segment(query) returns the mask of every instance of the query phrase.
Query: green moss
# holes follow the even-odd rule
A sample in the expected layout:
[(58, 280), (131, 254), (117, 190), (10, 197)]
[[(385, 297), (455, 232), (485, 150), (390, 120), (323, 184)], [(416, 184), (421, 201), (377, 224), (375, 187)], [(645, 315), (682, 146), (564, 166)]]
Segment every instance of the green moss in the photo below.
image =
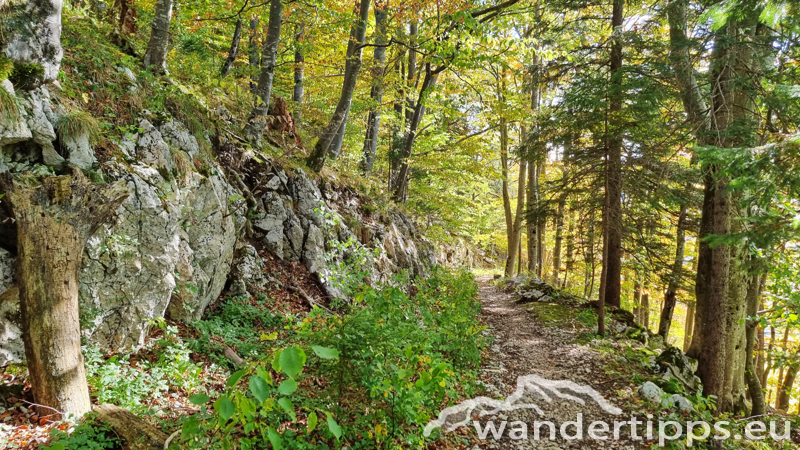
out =
[(526, 308), (530, 311), (537, 321), (549, 326), (560, 326), (570, 324), (572, 323), (576, 315), (574, 309), (557, 303), (531, 303), (526, 305)]
[(14, 85), (20, 89), (32, 89), (42, 84), (44, 80), (44, 69), (41, 65), (34, 63), (27, 63), (13, 62), (13, 68), (8, 78)]
[(88, 136), (90, 143), (96, 143), (100, 136), (100, 128), (98, 123), (91, 114), (81, 111), (69, 111), (59, 119), (56, 127), (59, 138), (63, 141), (66, 139), (76, 139), (84, 133)]

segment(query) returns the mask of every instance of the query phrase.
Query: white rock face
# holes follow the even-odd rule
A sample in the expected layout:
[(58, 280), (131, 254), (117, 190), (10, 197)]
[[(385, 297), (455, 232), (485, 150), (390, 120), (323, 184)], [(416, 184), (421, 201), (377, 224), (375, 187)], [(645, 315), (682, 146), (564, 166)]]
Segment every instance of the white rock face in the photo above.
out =
[(6, 32), (9, 40), (3, 51), (13, 61), (28, 63), (37, 63), (44, 68), (44, 82), (51, 82), (57, 79), (63, 52), (60, 42), (61, 32), (61, 20), (62, 0), (27, 0), (18, 2), (6, 3), (3, 20), (7, 22), (9, 28)]
[(641, 396), (647, 400), (652, 403), (660, 403), (663, 395), (663, 391), (657, 385), (652, 382), (648, 381), (639, 387), (638, 391)]
[(181, 122), (172, 121), (163, 124), (158, 128), (164, 141), (171, 146), (177, 149), (184, 151), (193, 157), (199, 152), (199, 146), (196, 139)]
[(674, 394), (662, 401), (662, 405), (667, 408), (675, 408), (682, 412), (691, 412), (695, 411), (695, 409), (691, 402), (686, 398), (678, 394)]

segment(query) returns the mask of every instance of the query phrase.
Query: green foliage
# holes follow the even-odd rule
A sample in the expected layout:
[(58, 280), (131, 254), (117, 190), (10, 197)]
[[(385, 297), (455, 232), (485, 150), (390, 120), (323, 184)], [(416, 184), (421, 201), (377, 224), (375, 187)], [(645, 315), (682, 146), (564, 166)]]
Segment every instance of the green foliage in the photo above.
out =
[(4, 88), (0, 87), (0, 123), (7, 124), (15, 123), (19, 120), (20, 116), (19, 106), (16, 97)]
[(89, 450), (119, 449), (123, 441), (117, 435), (112, 428), (96, 420), (91, 413), (84, 417), (82, 422), (70, 433), (62, 431), (54, 427), (51, 433), (52, 441), (49, 446), (44, 447), (40, 447), (40, 450), (70, 450), (74, 449)]
[(274, 331), (285, 327), (290, 328), (295, 320), (294, 316), (279, 314), (271, 311), (272, 300), (260, 293), (253, 302), (246, 297), (236, 297), (228, 298), (214, 314), (202, 320), (192, 323), (199, 333), (198, 338), (189, 340), (188, 344), (193, 350), (207, 355), (213, 360), (221, 365), (230, 366), (231, 362), (222, 356), (222, 346), (219, 342), (224, 342), (244, 358), (257, 357), (269, 349), (274, 338), (269, 336)]
[(8, 77), (11, 82), (18, 88), (23, 89), (28, 89), (40, 85), (44, 79), (44, 69), (40, 64), (34, 63), (28, 63), (14, 62), (12, 70)]
[[(225, 392), (213, 401), (205, 395), (192, 396), (192, 402), (203, 408), (201, 413), (184, 420), (181, 445), (189, 448), (259, 448), (257, 441), (270, 442), (277, 448), (323, 448), (338, 440), (356, 441), (369, 448), (391, 443), (403, 446), (416, 446), (422, 444), (421, 427), (437, 414), (442, 405), (475, 394), (480, 353), (486, 343), (477, 319), (480, 306), (476, 301), (477, 286), (468, 272), (451, 273), (435, 267), (430, 277), (411, 280), (407, 277), (400, 277), (379, 288), (362, 287), (343, 316), (333, 316), (317, 309), (300, 322), (285, 321), (290, 345), (273, 350), (266, 349), (273, 340), (259, 339), (260, 352), (247, 356), (270, 355), (229, 376)], [(239, 315), (252, 318), (235, 326), (244, 328), (254, 319), (269, 319), (242, 299), (229, 299), (219, 317), (215, 332), (232, 332), (233, 328), (221, 328), (223, 322), (235, 321)], [(401, 286), (415, 289), (415, 294), (410, 297)], [(252, 336), (263, 330), (250, 327), (249, 332)], [(244, 330), (234, 332), (229, 336), (244, 336)], [(322, 386), (311, 380), (326, 379)]]
[(60, 117), (56, 126), (56, 130), (61, 141), (69, 139), (75, 140), (82, 135), (86, 135), (91, 143), (96, 143), (99, 139), (101, 135), (100, 127), (96, 119), (90, 114), (84, 111), (68, 111)]
[(14, 67), (14, 63), (8, 58), (4, 55), (0, 55), (0, 82), (6, 79), (10, 76), (12, 72)]
[(202, 385), (201, 373), (203, 369), (190, 358), (191, 351), (177, 335), (177, 328), (158, 322), (165, 335), (162, 339), (148, 343), (140, 352), (151, 352), (157, 356), (155, 362), (140, 358), (135, 365), (130, 362), (132, 355), (128, 354), (114, 355), (107, 359), (98, 347), (90, 346), (82, 346), (87, 373), (87, 377), (92, 393), (99, 403), (111, 403), (135, 412), (146, 412), (149, 408), (141, 401), (161, 397), (171, 389), (185, 389), (190, 391)]

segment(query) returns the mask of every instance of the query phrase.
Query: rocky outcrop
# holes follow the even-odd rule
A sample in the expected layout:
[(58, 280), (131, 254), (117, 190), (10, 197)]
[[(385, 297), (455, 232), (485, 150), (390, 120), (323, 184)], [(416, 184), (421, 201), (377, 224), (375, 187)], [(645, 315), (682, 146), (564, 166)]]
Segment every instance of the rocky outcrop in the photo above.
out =
[(43, 68), (42, 78), (38, 83), (31, 79), (31, 87), (35, 87), (42, 82), (51, 82), (57, 79), (63, 52), (60, 42), (61, 30), (61, 18), (62, 0), (27, 0), (16, 2), (7, 2), (3, 7), (3, 32), (7, 40), (2, 50), (7, 57), (17, 63), (36, 64)]
[[(421, 276), (438, 258), (415, 223), (397, 209), (385, 208), (380, 212), (363, 206), (368, 200), (335, 185), (317, 182), (301, 169), (285, 170), (263, 153), (230, 145), (221, 150), (220, 165), (202, 153), (197, 141), (179, 121), (161, 121), (146, 113), (138, 121), (140, 132), (118, 142), (119, 154), (98, 165), (87, 139), (61, 143), (66, 159), (52, 146), (56, 140), (55, 125), (63, 111), (52, 105), (45, 87), (21, 93), (21, 118), (18, 128), (0, 130), (0, 171), (32, 173), (64, 170), (67, 164), (101, 171), (108, 181), (124, 180), (130, 193), (111, 222), (104, 225), (87, 243), (79, 276), (79, 298), (83, 334), (91, 342), (110, 349), (141, 346), (155, 319), (163, 317), (188, 322), (201, 318), (208, 305), (227, 288), (230, 295), (247, 295), (262, 291), (272, 279), (258, 253), (262, 248), (285, 262), (302, 262), (318, 279), (328, 297), (346, 297), (338, 271), (371, 273), (370, 283), (386, 282), (402, 270)], [(19, 298), (12, 286), (13, 254), (0, 248), (0, 346), (0, 366), (22, 360), (24, 354), (19, 327)], [(194, 165), (205, 167), (201, 175)]]

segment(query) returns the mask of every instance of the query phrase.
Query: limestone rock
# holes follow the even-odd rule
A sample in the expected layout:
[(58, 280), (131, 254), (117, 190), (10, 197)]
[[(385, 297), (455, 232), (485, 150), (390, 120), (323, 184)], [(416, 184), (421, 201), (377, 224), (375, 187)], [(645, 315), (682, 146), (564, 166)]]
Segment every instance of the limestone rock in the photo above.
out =
[[(43, 83), (56, 81), (59, 70), (63, 52), (60, 42), (61, 32), (61, 16), (62, 2), (53, 0), (28, 0), (18, 2), (8, 3), (5, 8), (3, 21), (9, 25), (5, 31), (8, 40), (3, 50), (7, 57), (16, 62), (40, 64), (44, 69)], [(30, 89), (38, 86), (31, 81)]]
[(158, 169), (163, 169), (168, 172), (172, 172), (174, 168), (170, 147), (164, 140), (159, 130), (154, 127), (148, 120), (142, 119), (139, 126), (144, 131), (134, 136), (133, 140), (136, 142), (136, 156), (144, 163)]
[(16, 287), (13, 287), (0, 294), (0, 368), (9, 364), (23, 362), (25, 357), (24, 343), (22, 337), (22, 333), (19, 325), (21, 322), (20, 312), (19, 291)]
[(65, 138), (63, 144), (68, 153), (67, 161), (82, 169), (90, 169), (97, 161), (94, 152), (89, 142), (88, 134), (84, 133), (78, 136)]
[[(24, 108), (20, 108), (20, 117), (12, 121), (0, 120), (0, 147), (31, 139), (33, 134), (28, 126), (25, 113)], [(3, 80), (1, 87), (5, 89), (13, 95), (15, 95), (13, 86), (9, 80)]]
[(647, 400), (652, 403), (660, 404), (663, 396), (663, 391), (655, 383), (648, 381), (639, 387), (638, 392), (641, 396)]
[(662, 401), (662, 406), (666, 408), (675, 408), (682, 412), (694, 412), (695, 408), (689, 400), (682, 396), (678, 394), (674, 394)]
[(171, 121), (163, 124), (158, 128), (164, 141), (169, 145), (177, 149), (184, 151), (192, 157), (196, 156), (199, 151), (199, 146), (196, 139), (181, 122)]

